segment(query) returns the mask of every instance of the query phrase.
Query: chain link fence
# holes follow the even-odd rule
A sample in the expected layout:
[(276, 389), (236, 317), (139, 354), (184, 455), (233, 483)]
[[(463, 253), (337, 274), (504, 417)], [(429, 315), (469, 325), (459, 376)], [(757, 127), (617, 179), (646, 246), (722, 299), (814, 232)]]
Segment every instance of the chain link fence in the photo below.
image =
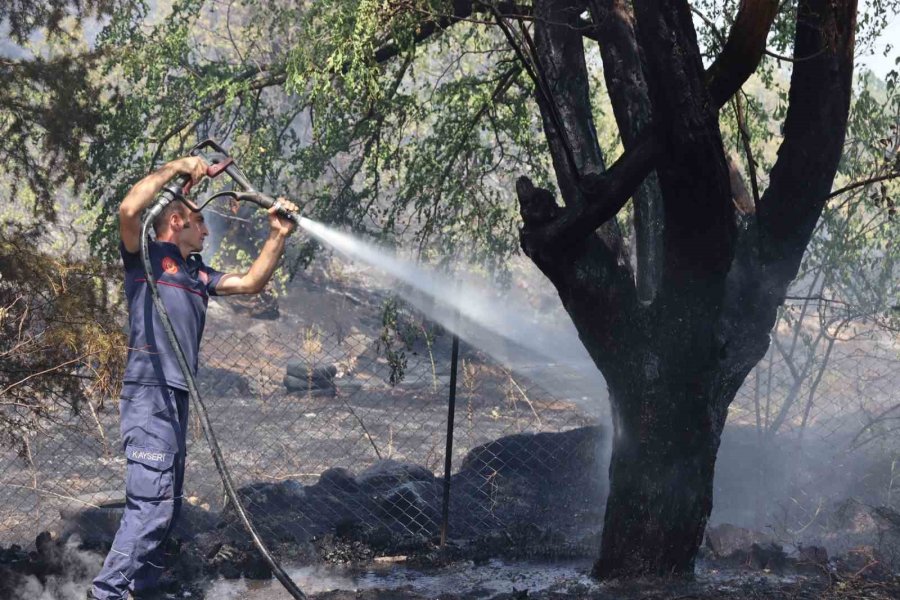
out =
[(815, 299), (788, 303), (773, 335), (770, 350), (746, 380), (731, 407), (717, 465), (714, 521), (736, 523), (769, 533), (782, 542), (794, 544), (820, 544), (840, 553), (861, 544), (883, 546), (885, 560), (900, 566), (900, 345), (896, 333), (884, 324), (865, 319), (831, 303)]
[[(421, 319), (403, 321), (401, 308), (386, 309), (379, 335), (376, 328), (327, 331), (310, 324), (276, 337), (266, 327), (209, 327), (202, 350), (199, 384), (226, 459), (251, 515), (266, 540), (285, 552), (337, 534), (394, 552), (437, 541), (444, 521), (444, 477), (451, 370), (451, 335)], [(826, 334), (814, 345), (815, 332), (779, 331), (770, 353), (746, 381), (731, 409), (717, 469), (714, 521), (773, 528), (796, 536), (812, 533), (825, 502), (854, 497), (897, 509), (900, 496), (900, 466), (896, 430), (900, 425), (900, 372), (895, 338), (854, 330), (852, 336)], [(450, 540), (468, 540), (581, 554), (596, 552), (606, 489), (607, 433), (600, 410), (591, 410), (563, 387), (550, 388), (511, 371), (462, 341), (459, 355), (446, 532)], [(5, 449), (0, 457), (0, 543), (29, 544), (39, 530), (76, 533), (86, 540), (110, 540), (124, 504), (124, 459), (119, 440), (117, 406), (112, 400), (73, 412), (62, 398), (56, 409), (42, 416), (22, 453)], [(240, 537), (243, 532), (225, 496), (194, 413), (192, 417), (181, 534), (199, 537), (213, 531)]]
[[(263, 328), (253, 332), (211, 326), (204, 339), (198, 382), (226, 461), (255, 524), (269, 543), (289, 548), (338, 532), (387, 549), (401, 549), (411, 544), (434, 543), (442, 530), (444, 485), (450, 485), (446, 532), (450, 539), (481, 537), (522, 524), (546, 524), (549, 515), (559, 530), (584, 527), (584, 514), (593, 514), (592, 530), (599, 529), (602, 492), (602, 434), (597, 416), (501, 366), (462, 341), (459, 357), (451, 477), (445, 484), (451, 334), (421, 321), (404, 321), (393, 306), (380, 335), (326, 332), (313, 325), (276, 338)], [(125, 461), (120, 445), (116, 402), (90, 406), (75, 414), (63, 403), (41, 420), (24, 456), (7, 450), (0, 461), (0, 543), (28, 544), (39, 530), (53, 530), (91, 540), (111, 539), (122, 511)], [(217, 528), (239, 538), (244, 532), (226, 498), (195, 413), (191, 413), (182, 533), (192, 536)], [(570, 512), (558, 515), (558, 490), (565, 483)]]

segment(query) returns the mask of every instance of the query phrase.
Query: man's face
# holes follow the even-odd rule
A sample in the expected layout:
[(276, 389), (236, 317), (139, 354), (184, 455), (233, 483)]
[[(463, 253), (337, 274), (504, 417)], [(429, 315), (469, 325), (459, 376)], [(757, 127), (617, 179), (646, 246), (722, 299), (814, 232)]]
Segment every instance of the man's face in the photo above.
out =
[(209, 233), (204, 217), (202, 213), (185, 210), (181, 217), (182, 227), (177, 234), (178, 239), (177, 244), (181, 247), (185, 248), (190, 252), (200, 252), (203, 248), (204, 241)]

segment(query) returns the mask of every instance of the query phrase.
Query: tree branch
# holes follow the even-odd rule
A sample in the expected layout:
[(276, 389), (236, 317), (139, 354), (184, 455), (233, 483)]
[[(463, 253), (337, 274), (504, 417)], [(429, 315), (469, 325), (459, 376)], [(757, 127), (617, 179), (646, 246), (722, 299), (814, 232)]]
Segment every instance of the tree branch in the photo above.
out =
[(751, 184), (752, 194), (752, 205), (745, 208), (738, 207), (745, 214), (757, 211), (760, 200), (758, 183), (756, 175), (756, 161), (753, 155), (749, 131), (748, 131), (741, 101), (740, 95), (735, 95), (733, 102), (735, 113), (735, 117), (737, 122), (742, 143), (746, 157)]
[(900, 178), (900, 172), (893, 172), (880, 176), (876, 176), (852, 183), (833, 191), (828, 194), (827, 199), (829, 199), (861, 187), (884, 181)]
[[(626, 248), (617, 222), (612, 218), (628, 198), (617, 189), (610, 190), (617, 198), (616, 202), (595, 202), (594, 189), (598, 182), (634, 185), (640, 183), (621, 176), (622, 164), (613, 172), (606, 172), (594, 125), (582, 35), (579, 29), (581, 7), (566, 0), (537, 0), (534, 10), (535, 39), (532, 45), (526, 31), (522, 35), (530, 49), (537, 74), (538, 102), (558, 184), (567, 209), (560, 209), (549, 191), (535, 188), (527, 178), (520, 178), (516, 185), (524, 226), (520, 233), (520, 242), (524, 251), (554, 284), (582, 339), (600, 340), (589, 351), (598, 366), (608, 363), (609, 349), (618, 343), (620, 351), (627, 351), (622, 325), (613, 315), (629, 315), (634, 307), (634, 283)], [(584, 302), (606, 307), (602, 318), (585, 319)], [(567, 233), (574, 235), (570, 241), (559, 236)]]
[(517, 188), (525, 224), (521, 235), (522, 245), (527, 254), (540, 251), (542, 247), (556, 246), (562, 248), (580, 243), (581, 239), (596, 230), (599, 225), (613, 218), (627, 201), (634, 190), (647, 175), (662, 148), (655, 135), (646, 135), (633, 146), (631, 150), (626, 152), (606, 171), (600, 174), (589, 174), (582, 183), (582, 191), (591, 197), (591, 201), (579, 207), (548, 209), (546, 202), (546, 191), (535, 188), (536, 192), (529, 191), (530, 181), (520, 177)]
[(742, 177), (738, 166), (731, 155), (729, 153), (726, 157), (728, 167), (734, 205), (739, 213), (745, 215), (755, 213), (755, 204), (753, 199), (747, 189)]
[[(640, 134), (652, 122), (651, 106), (634, 29), (633, 18), (629, 3), (624, 0), (590, 0), (589, 5), (603, 64), (604, 77), (617, 125), (626, 151), (634, 146)], [(657, 175), (651, 172), (634, 194), (634, 225), (637, 262), (636, 283), (640, 300), (645, 303), (652, 302), (660, 282), (662, 261), (663, 213), (662, 196)]]
[[(590, 184), (583, 186), (590, 197), (589, 203), (599, 205), (584, 213), (566, 216), (564, 210), (557, 212), (556, 217), (565, 221), (558, 227), (550, 227), (546, 224), (534, 228), (534, 233), (528, 243), (533, 245), (559, 240), (576, 241), (570, 236), (576, 231), (593, 231), (610, 218), (621, 208), (643, 179), (632, 181), (632, 187), (623, 192), (628, 186), (615, 184), (608, 180), (616, 173), (630, 178), (639, 173), (649, 174), (661, 148), (660, 140), (650, 139), (656, 134), (646, 131), (645, 147), (627, 149), (617, 162), (618, 168), (611, 168), (606, 175), (607, 181), (591, 193)], [(715, 69), (708, 70), (705, 77), (709, 90), (718, 90), (711, 96), (717, 109), (727, 100), (753, 72), (761, 59), (766, 35), (774, 16), (769, 16), (772, 9), (770, 0), (747, 0), (742, 6), (728, 40), (734, 40), (720, 56)], [(616, 43), (616, 38), (606, 38), (606, 43), (613, 43), (620, 57), (627, 54), (622, 43), (636, 47), (632, 32), (621, 28), (621, 22), (618, 26), (626, 34)], [(600, 26), (610, 13), (608, 4), (605, 12), (602, 0), (597, 0), (591, 5), (596, 26)], [(737, 70), (733, 74), (724, 68), (730, 64)], [(739, 43), (738, 38), (743, 36), (750, 37)], [(756, 50), (762, 37), (762, 50)], [(628, 132), (627, 127), (623, 132), (623, 140)], [(615, 194), (610, 196), (604, 196), (605, 192)], [(606, 25), (612, 27), (614, 22)]]
[(596, 134), (590, 102), (588, 78), (582, 37), (576, 30), (580, 11), (568, 0), (538, 0), (535, 4), (535, 38), (532, 49), (544, 99), (539, 105), (561, 193), (566, 205), (574, 206), (585, 202), (577, 182), (588, 173), (601, 173), (605, 168)]
[(715, 104), (720, 107), (728, 101), (756, 69), (766, 49), (766, 38), (778, 12), (779, 0), (742, 0), (737, 16), (722, 51), (706, 72), (709, 92)]
[(799, 3), (794, 56), (817, 56), (794, 64), (789, 95), (789, 105), (784, 125), (784, 138), (770, 176), (770, 184), (760, 201), (759, 215), (761, 239), (760, 248), (762, 262), (774, 268), (769, 270), (780, 298), (796, 274), (800, 261), (829, 194), (843, 149), (851, 98), (856, 7), (856, 0), (804, 0)]
[[(458, 23), (466, 20), (475, 13), (499, 11), (500, 13), (512, 15), (529, 15), (530, 7), (508, 1), (501, 1), (494, 3), (489, 3), (478, 0), (453, 0), (453, 13), (445, 15), (429, 15), (427, 19), (417, 26), (413, 42), (416, 44)], [(397, 55), (402, 51), (402, 47), (394, 42), (388, 42), (376, 50), (374, 57), (376, 63), (383, 63)]]
[(801, 0), (798, 7), (794, 47), (794, 56), (817, 56), (794, 64), (792, 73), (787, 114), (784, 124), (784, 139), (778, 152), (778, 158), (770, 174), (770, 185), (761, 197), (755, 219), (742, 231), (728, 285), (727, 309), (720, 326), (733, 348), (730, 352), (731, 371), (747, 373), (769, 346), (769, 333), (776, 320), (778, 306), (783, 302), (791, 282), (796, 277), (804, 252), (829, 195), (843, 147), (851, 98), (856, 0)]
[[(686, 0), (634, 0), (636, 22), (635, 31), (642, 53), (653, 114), (654, 128), (665, 151), (660, 153), (656, 168), (664, 198), (664, 264), (661, 294), (668, 290), (681, 295), (687, 287), (695, 289), (695, 298), (713, 298), (720, 295), (718, 288), (724, 280), (731, 262), (735, 231), (730, 180), (718, 123), (718, 106), (710, 97), (690, 10)], [(702, 310), (698, 301), (694, 308)]]
[[(454, 0), (453, 5), (453, 13), (445, 15), (431, 15), (418, 26), (413, 42), (417, 44), (446, 29), (465, 20), (475, 12), (481, 11), (488, 12), (495, 8), (478, 0)], [(285, 83), (288, 74), (284, 66), (262, 65), (238, 74), (233, 81), (239, 82), (247, 79), (256, 78), (246, 89), (240, 92), (238, 97), (249, 91), (256, 91)], [(181, 121), (163, 135), (151, 160), (151, 167), (157, 161), (166, 142), (186, 128), (197, 122), (198, 117)], [(375, 51), (373, 58), (378, 65), (384, 63), (399, 55), (403, 48), (392, 40), (388, 40)], [(201, 118), (225, 103), (228, 98), (227, 90), (220, 90), (194, 113)], [(527, 13), (529, 9), (514, 2), (502, 1), (496, 4), (496, 10), (506, 13)], [(340, 71), (346, 71), (349, 67), (349, 62), (344, 64)]]

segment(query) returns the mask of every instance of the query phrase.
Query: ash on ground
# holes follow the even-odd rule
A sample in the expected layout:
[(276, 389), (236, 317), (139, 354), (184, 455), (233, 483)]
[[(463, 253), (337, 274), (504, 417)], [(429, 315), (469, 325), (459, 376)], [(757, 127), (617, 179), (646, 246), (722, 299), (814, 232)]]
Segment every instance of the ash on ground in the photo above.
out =
[[(823, 521), (830, 525), (829, 536), (845, 540), (846, 550), (832, 557), (824, 546), (788, 544), (772, 535), (725, 524), (709, 527), (694, 581), (595, 582), (587, 576), (599, 547), (605, 481), (596, 466), (605, 431), (599, 427), (584, 427), (561, 433), (515, 434), (471, 449), (450, 481), (455, 491), (449, 514), (449, 538), (442, 548), (439, 543), (442, 480), (420, 465), (384, 459), (358, 473), (339, 468), (327, 469), (312, 486), (291, 480), (245, 485), (239, 492), (267, 542), (292, 574), (318, 599), (442, 598), (446, 600), (556, 598), (899, 598), (900, 515), (888, 507), (849, 501), (836, 505)], [(186, 504), (184, 518), (167, 546), (168, 576), (163, 586), (176, 598), (288, 599), (236, 520), (232, 507), (216, 512)], [(71, 512), (60, 535), (40, 533), (31, 552), (14, 546), (0, 552), (0, 598), (82, 598), (111, 541), (120, 509), (108, 508)], [(539, 468), (521, 457), (543, 456)], [(108, 524), (103, 528), (85, 529), (84, 522)], [(94, 531), (93, 537), (79, 538), (75, 532)]]

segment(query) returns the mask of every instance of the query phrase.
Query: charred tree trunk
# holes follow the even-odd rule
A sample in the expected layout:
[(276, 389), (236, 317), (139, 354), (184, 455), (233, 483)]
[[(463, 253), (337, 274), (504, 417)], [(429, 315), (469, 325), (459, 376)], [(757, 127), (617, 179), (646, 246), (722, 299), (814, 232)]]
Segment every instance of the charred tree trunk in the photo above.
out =
[[(610, 467), (611, 490), (607, 501), (600, 559), (595, 566), (595, 574), (600, 577), (654, 574), (680, 574), (692, 572), (694, 561), (712, 505), (712, 485), (715, 460), (723, 419), (709, 410), (702, 384), (686, 386), (667, 381), (645, 382), (624, 393), (611, 392), (617, 398), (614, 403), (615, 435)], [(711, 404), (722, 406), (722, 399), (717, 397)], [(639, 394), (636, 399), (628, 394)]]
[[(601, 553), (594, 572), (601, 577), (691, 574), (712, 507), (714, 465), (728, 408), (745, 377), (766, 352), (777, 311), (794, 276), (833, 181), (842, 148), (849, 107), (856, 0), (801, 0), (797, 13), (795, 56), (811, 57), (794, 64), (784, 141), (756, 214), (740, 215), (734, 209), (729, 171), (718, 126), (718, 110), (758, 65), (778, 3), (774, 0), (744, 0), (725, 48), (709, 70), (703, 71), (688, 5), (684, 0), (634, 0), (634, 16), (620, 0), (536, 0), (534, 7), (535, 47), (531, 55), (539, 80), (537, 97), (563, 203), (558, 205), (553, 193), (521, 178), (516, 186), (524, 225), (520, 237), (523, 250), (553, 283), (584, 344), (609, 385), (615, 432)], [(591, 38), (600, 42), (609, 93), (627, 151), (607, 170), (593, 131), (579, 17), (589, 7), (595, 23)], [(660, 273), (643, 281), (632, 272), (615, 215), (633, 193), (646, 201), (649, 191), (653, 203), (662, 205), (662, 224), (641, 228)]]

